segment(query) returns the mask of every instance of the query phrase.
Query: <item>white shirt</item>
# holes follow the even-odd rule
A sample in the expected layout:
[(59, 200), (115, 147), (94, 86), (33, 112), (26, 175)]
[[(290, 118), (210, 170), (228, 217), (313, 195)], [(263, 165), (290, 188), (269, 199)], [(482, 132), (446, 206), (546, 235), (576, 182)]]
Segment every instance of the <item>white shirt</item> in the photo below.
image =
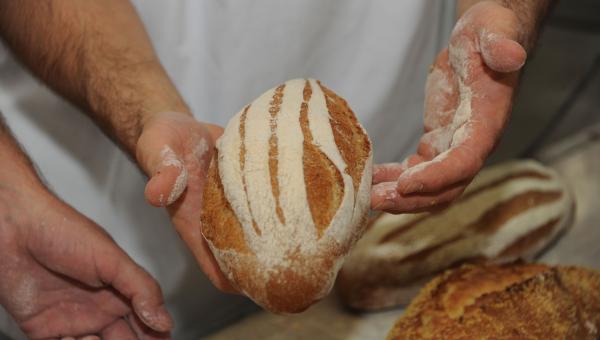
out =
[[(445, 43), (453, 21), (454, 5), (452, 1), (428, 0), (248, 0), (185, 0), (175, 1), (153, 0), (134, 0), (162, 62), (198, 120), (224, 125), (239, 109), (266, 90), (288, 79), (302, 77), (315, 77), (347, 100), (367, 130), (374, 144), (376, 162), (398, 160), (414, 150), (422, 131), (422, 109), (424, 84), (429, 66)], [(5, 51), (0, 50), (0, 107), (13, 131), (57, 194), (81, 212), (102, 225), (129, 254), (159, 281), (177, 325), (174, 339), (194, 339), (256, 308), (247, 299), (218, 293), (204, 276), (175, 232), (164, 210), (150, 207), (144, 200), (143, 191), (146, 179), (128, 159), (83, 115), (34, 80)], [(18, 337), (7, 316), (0, 312), (0, 328), (14, 337)]]

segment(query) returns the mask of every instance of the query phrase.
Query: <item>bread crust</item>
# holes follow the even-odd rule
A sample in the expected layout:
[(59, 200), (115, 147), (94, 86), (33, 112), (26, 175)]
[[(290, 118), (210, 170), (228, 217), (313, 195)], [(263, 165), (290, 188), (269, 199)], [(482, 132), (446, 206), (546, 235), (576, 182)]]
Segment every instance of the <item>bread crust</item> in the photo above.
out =
[(457, 269), (447, 271), (430, 282), (413, 301), (389, 333), (387, 339), (597, 339), (600, 335), (600, 271), (574, 267), (555, 267), (539, 264), (514, 264), (481, 266), (465, 265)]
[[(342, 261), (350, 248), (363, 233), (369, 206), (371, 174), (371, 143), (346, 102), (314, 80), (294, 80), (281, 85), (266, 93), (239, 113), (227, 127), (224, 136), (217, 144), (217, 150), (209, 168), (202, 206), (202, 232), (213, 252), (221, 269), (237, 288), (263, 307), (275, 313), (294, 313), (303, 311), (330, 291)], [(252, 200), (231, 202), (239, 197), (228, 194), (223, 182), (230, 163), (239, 160), (240, 171), (232, 172), (236, 176), (241, 176), (242, 192), (249, 197), (253, 193), (251, 187), (258, 179), (254, 173), (261, 170), (252, 154), (262, 150), (254, 145), (262, 136), (249, 126), (255, 126), (265, 106), (268, 102), (269, 123), (268, 152), (268, 170), (270, 190), (266, 191), (268, 201), (273, 201), (273, 209)], [(286, 168), (297, 154), (291, 151), (299, 149), (301, 153), (301, 169), (296, 169), (304, 182), (305, 202), (289, 202), (289, 187), (299, 176), (286, 177)], [(327, 147), (323, 127), (312, 120), (318, 118), (331, 124), (331, 144), (339, 153), (339, 159)], [(226, 157), (225, 150), (232, 151), (231, 142), (239, 139), (239, 157)], [(299, 215), (288, 208), (295, 205), (305, 205), (304, 213)], [(244, 223), (244, 217), (239, 212), (249, 208), (252, 223)], [(284, 128), (298, 135), (276, 135)], [(290, 144), (299, 135), (301, 143), (296, 146)], [(272, 216), (265, 220), (265, 212)], [(292, 106), (299, 111), (289, 111)]]
[(464, 263), (505, 263), (520, 258), (531, 260), (571, 224), (574, 211), (572, 197), (567, 187), (553, 170), (532, 161), (515, 161), (485, 169), (453, 205), (442, 211), (412, 215), (402, 215), (380, 214), (372, 219), (365, 235), (351, 253), (338, 277), (337, 289), (345, 304), (352, 308), (362, 310), (375, 310), (407, 304), (423, 284), (446, 269), (459, 266)]

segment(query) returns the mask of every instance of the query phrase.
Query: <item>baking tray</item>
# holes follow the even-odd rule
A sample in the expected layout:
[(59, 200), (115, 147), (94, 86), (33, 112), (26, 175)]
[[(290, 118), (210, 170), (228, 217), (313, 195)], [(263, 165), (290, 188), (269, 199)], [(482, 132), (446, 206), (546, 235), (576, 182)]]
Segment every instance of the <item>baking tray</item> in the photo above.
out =
[[(573, 226), (539, 258), (540, 262), (577, 265), (600, 268), (600, 125), (597, 125), (533, 154), (535, 158), (556, 169), (568, 184), (576, 200), (576, 211)], [(260, 312), (249, 316), (213, 335), (207, 338), (212, 340), (251, 339), (331, 339), (335, 340), (382, 339), (402, 313), (402, 309), (397, 309), (373, 313), (353, 313), (342, 307), (336, 296), (333, 294), (300, 315), (280, 316), (265, 312)]]

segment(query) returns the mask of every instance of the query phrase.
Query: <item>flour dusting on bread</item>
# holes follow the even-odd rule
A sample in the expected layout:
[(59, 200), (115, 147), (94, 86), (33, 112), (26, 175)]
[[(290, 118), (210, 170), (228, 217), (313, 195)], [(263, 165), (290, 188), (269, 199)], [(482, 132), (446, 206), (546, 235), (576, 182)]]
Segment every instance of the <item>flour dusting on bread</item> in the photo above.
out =
[[(243, 242), (248, 251), (241, 255), (238, 248), (228, 247), (232, 242), (222, 240), (225, 236), (215, 232), (215, 211), (211, 197), (204, 197), (208, 201), (203, 209), (203, 232), (223, 271), (247, 294), (260, 304), (272, 310), (283, 311), (271, 305), (257, 282), (266, 283), (276, 281), (285, 286), (291, 276), (300, 281), (309, 278), (316, 283), (306, 301), (319, 299), (330, 290), (345, 254), (362, 233), (369, 205), (371, 180), (371, 150), (368, 138), (346, 103), (316, 80), (294, 79), (266, 92), (246, 107), (231, 120), (216, 145), (218, 157), (210, 167), (217, 166), (223, 194), (230, 210), (228, 214), (239, 223), (228, 228), (238, 228), (236, 242)], [(344, 158), (349, 152), (358, 156), (356, 164), (348, 164)], [(209, 174), (209, 186), (214, 185)], [(359, 174), (351, 173), (358, 167)], [(214, 193), (210, 187), (204, 191)]]

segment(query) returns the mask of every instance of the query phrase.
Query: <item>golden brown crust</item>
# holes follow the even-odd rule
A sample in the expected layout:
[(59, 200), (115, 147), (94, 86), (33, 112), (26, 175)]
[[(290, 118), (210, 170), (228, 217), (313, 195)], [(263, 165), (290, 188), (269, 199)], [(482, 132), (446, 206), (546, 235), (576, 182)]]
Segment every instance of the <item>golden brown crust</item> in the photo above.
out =
[(371, 152), (371, 145), (367, 136), (346, 101), (335, 93), (318, 82), (321, 89), (325, 95), (335, 142), (347, 166), (346, 172), (352, 177), (355, 190), (355, 194), (358, 189), (364, 170), (365, 163)]
[(304, 137), (303, 152), (304, 177), (309, 207), (320, 238), (329, 225), (343, 199), (344, 191), (344, 185), (342, 177), (338, 170), (328, 157), (314, 144), (308, 121), (308, 103), (312, 95), (312, 91), (310, 83), (306, 80), (304, 91), (304, 96), (300, 114), (300, 125)]
[(388, 335), (388, 339), (569, 339), (598, 339), (600, 326), (600, 272), (574, 267), (553, 267), (536, 264), (511, 264), (502, 266), (477, 266), (467, 265), (445, 273), (433, 280), (420, 292)]
[(562, 192), (544, 192), (530, 191), (516, 196), (505, 202), (500, 203), (491, 209), (472, 225), (466, 228), (477, 232), (482, 232), (490, 234), (495, 232), (510, 219), (515, 216), (534, 207), (559, 200), (562, 196)]
[[(520, 258), (530, 259), (537, 255), (571, 223), (572, 208), (566, 208), (571, 198), (568, 191), (552, 171), (545, 171), (540, 165), (524, 164), (529, 162), (520, 162), (513, 166), (504, 166), (503, 171), (492, 170), (493, 176), (485, 177), (458, 199), (449, 209), (402, 218), (395, 218), (387, 214), (378, 215), (370, 221), (367, 234), (347, 260), (338, 278), (337, 289), (344, 303), (352, 308), (362, 310), (375, 310), (407, 304), (425, 282), (447, 269), (454, 268), (466, 263), (502, 263)], [(538, 212), (546, 206), (561, 206), (553, 210), (550, 222)], [(465, 216), (470, 204), (479, 209), (476, 215)], [(529, 190), (513, 190), (521, 185), (532, 185)], [(538, 189), (533, 183), (543, 183)], [(462, 204), (460, 209), (451, 209)]]
[(202, 232), (205, 238), (212, 242), (214, 246), (220, 249), (227, 249), (234, 250), (241, 253), (250, 253), (245, 241), (241, 226), (230, 205), (225, 196), (220, 177), (218, 174), (218, 151), (215, 150), (213, 158), (209, 167), (206, 184), (203, 193), (203, 203), (201, 212)]
[[(460, 202), (481, 193), (481, 192), (489, 190), (499, 186), (509, 181), (524, 178), (529, 178), (550, 179), (547, 175), (533, 171), (524, 171), (508, 175), (501, 178), (477, 189), (466, 193), (459, 197), (456, 202)], [(425, 220), (437, 215), (444, 210), (440, 210), (435, 213), (427, 214), (420, 218), (416, 219), (405, 225), (395, 229), (381, 239), (380, 244), (391, 241), (409, 230), (413, 227), (425, 221)], [(529, 201), (530, 202), (524, 202), (531, 206), (533, 202)], [(512, 204), (518, 209), (519, 204)], [(514, 208), (506, 209), (507, 211)], [(374, 220), (371, 224), (377, 221)], [(380, 214), (377, 218), (381, 217)], [(520, 201), (515, 203), (521, 203)], [(493, 214), (499, 214), (498, 212)]]
[[(335, 236), (322, 237), (336, 214), (344, 198), (344, 181), (343, 174), (321, 150), (321, 146), (315, 144), (309, 124), (308, 102), (312, 93), (310, 82), (306, 80), (303, 101), (298, 122), (303, 136), (303, 171), (309, 208), (317, 230), (318, 242), (308, 255), (299, 250), (277, 249), (277, 254), (284, 253), (283, 257), (270, 262), (268, 254), (259, 258), (246, 242), (244, 234), (250, 241), (252, 230), (245, 230), (240, 224), (224, 194), (216, 154), (210, 165), (202, 209), (202, 232), (209, 243), (222, 270), (239, 289), (263, 307), (275, 313), (293, 313), (303, 311), (327, 293), (333, 284), (341, 257), (345, 255), (361, 233), (362, 226), (353, 221), (346, 235), (340, 235), (340, 242)], [(334, 133), (334, 138), (344, 159), (349, 163), (348, 167), (357, 191), (367, 162), (371, 162), (370, 143), (366, 134), (344, 101), (335, 95), (333, 106), (328, 102), (328, 110), (336, 109), (336, 114), (330, 114), (331, 123), (341, 118)], [(276, 216), (273, 220), (279, 219), (285, 230), (290, 230), (290, 237), (294, 236), (294, 229), (305, 226), (291, 225), (293, 218), (285, 215), (278, 201), (279, 194), (287, 183), (276, 179), (278, 174), (280, 146), (285, 137), (277, 138), (277, 115), (281, 113), (283, 86), (276, 88), (269, 107), (271, 122), (268, 155), (268, 167), (272, 193), (275, 200)], [(252, 132), (246, 130), (247, 106), (239, 117), (239, 135), (241, 142), (239, 160), (242, 173), (242, 183), (247, 194), (246, 183), (251, 183), (250, 175), (244, 168), (247, 154), (253, 151), (244, 144)], [(255, 233), (267, 240), (269, 229), (256, 223), (250, 210)], [(361, 222), (366, 222), (367, 206), (363, 200), (359, 211), (366, 210)], [(339, 144), (339, 140), (353, 141), (361, 139), (359, 144)], [(252, 246), (263, 240), (259, 237), (252, 241)], [(358, 135), (345, 137), (345, 133)], [(334, 108), (343, 104), (345, 108)]]
[(298, 313), (305, 310), (317, 301), (316, 297), (323, 289), (322, 283), (328, 279), (330, 269), (333, 265), (331, 259), (323, 258), (314, 258), (308, 263), (298, 254), (294, 254), (290, 257), (291, 263), (288, 267), (279, 269), (277, 274), (270, 277), (266, 285), (267, 299), (270, 303), (269, 310), (280, 311), (284, 311), (287, 313)]

